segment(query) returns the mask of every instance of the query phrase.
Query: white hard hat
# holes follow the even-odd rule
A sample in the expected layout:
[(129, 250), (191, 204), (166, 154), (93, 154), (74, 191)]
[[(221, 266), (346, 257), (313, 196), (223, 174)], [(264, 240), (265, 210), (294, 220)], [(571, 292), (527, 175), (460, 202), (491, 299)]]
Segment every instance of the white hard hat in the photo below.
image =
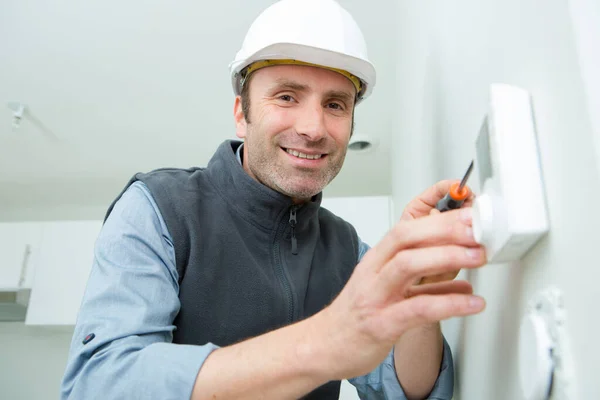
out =
[(265, 9), (253, 22), (247, 33), (242, 46), (229, 66), (234, 93), (239, 96), (245, 79), (252, 71), (268, 65), (287, 64), (313, 65), (330, 69), (343, 74), (352, 81), (357, 89), (357, 104), (372, 92), (376, 79), (376, 73), (373, 64), (368, 60), (366, 44), (362, 32), (353, 17), (334, 0), (282, 0)]

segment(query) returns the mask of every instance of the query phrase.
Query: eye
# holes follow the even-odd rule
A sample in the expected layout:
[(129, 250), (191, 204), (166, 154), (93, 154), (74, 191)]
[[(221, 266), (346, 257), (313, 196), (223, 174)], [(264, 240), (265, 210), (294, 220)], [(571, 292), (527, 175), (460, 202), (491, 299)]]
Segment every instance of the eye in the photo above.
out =
[(338, 103), (334, 102), (328, 103), (328, 107), (335, 110), (342, 110), (344, 109), (342, 105)]
[(285, 102), (289, 102), (293, 100), (293, 98), (289, 95), (282, 95), (278, 97), (280, 98), (279, 99), (284, 101)]

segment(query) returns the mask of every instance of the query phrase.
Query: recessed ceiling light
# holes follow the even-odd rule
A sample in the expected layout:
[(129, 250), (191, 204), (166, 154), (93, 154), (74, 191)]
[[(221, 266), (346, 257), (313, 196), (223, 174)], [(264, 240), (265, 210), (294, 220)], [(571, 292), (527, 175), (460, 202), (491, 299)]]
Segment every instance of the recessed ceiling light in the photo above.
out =
[(362, 152), (366, 152), (375, 148), (376, 146), (376, 141), (366, 135), (358, 135), (354, 134), (351, 138), (348, 145), (348, 149), (355, 153)]

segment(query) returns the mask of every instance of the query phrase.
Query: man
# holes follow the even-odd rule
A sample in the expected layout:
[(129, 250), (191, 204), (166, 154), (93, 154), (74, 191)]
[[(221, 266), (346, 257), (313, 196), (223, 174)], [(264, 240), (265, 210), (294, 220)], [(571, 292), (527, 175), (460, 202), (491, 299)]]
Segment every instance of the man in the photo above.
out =
[(338, 399), (340, 379), (350, 379), (363, 399), (451, 399), (453, 372), (451, 353), (440, 332), (439, 320), (481, 312), (484, 305), (467, 282), (452, 281), (461, 267), (474, 268), (485, 264), (485, 255), (472, 238), (469, 208), (439, 214), (431, 209), (451, 185), (442, 181), (411, 202), (399, 222), (373, 250), (361, 242), (353, 227), (320, 206), (322, 189), (336, 176), (342, 166), (353, 125), (354, 107), (372, 91), (376, 73), (367, 59), (363, 35), (350, 15), (332, 0), (282, 0), (264, 11), (254, 22), (231, 68), (235, 97), (234, 114), (237, 135), (245, 141), (224, 141), (206, 168), (166, 169), (136, 175), (110, 208), (96, 246), (95, 259), (77, 323), (62, 388), (62, 398), (143, 399)]

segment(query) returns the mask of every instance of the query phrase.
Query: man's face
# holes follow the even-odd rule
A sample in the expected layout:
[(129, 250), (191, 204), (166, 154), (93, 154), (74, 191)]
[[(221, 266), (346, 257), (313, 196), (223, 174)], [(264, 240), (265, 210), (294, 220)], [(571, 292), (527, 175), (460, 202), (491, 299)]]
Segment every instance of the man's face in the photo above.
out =
[(298, 201), (306, 200), (318, 193), (338, 174), (343, 164), (352, 127), (354, 103), (356, 91), (350, 80), (338, 73), (320, 68), (307, 66), (281, 65), (258, 69), (251, 77), (249, 91), (250, 108), (248, 122), (244, 118), (240, 96), (236, 98), (234, 112), (237, 136), (245, 139), (244, 152), (244, 168), (251, 176), (267, 186)]

